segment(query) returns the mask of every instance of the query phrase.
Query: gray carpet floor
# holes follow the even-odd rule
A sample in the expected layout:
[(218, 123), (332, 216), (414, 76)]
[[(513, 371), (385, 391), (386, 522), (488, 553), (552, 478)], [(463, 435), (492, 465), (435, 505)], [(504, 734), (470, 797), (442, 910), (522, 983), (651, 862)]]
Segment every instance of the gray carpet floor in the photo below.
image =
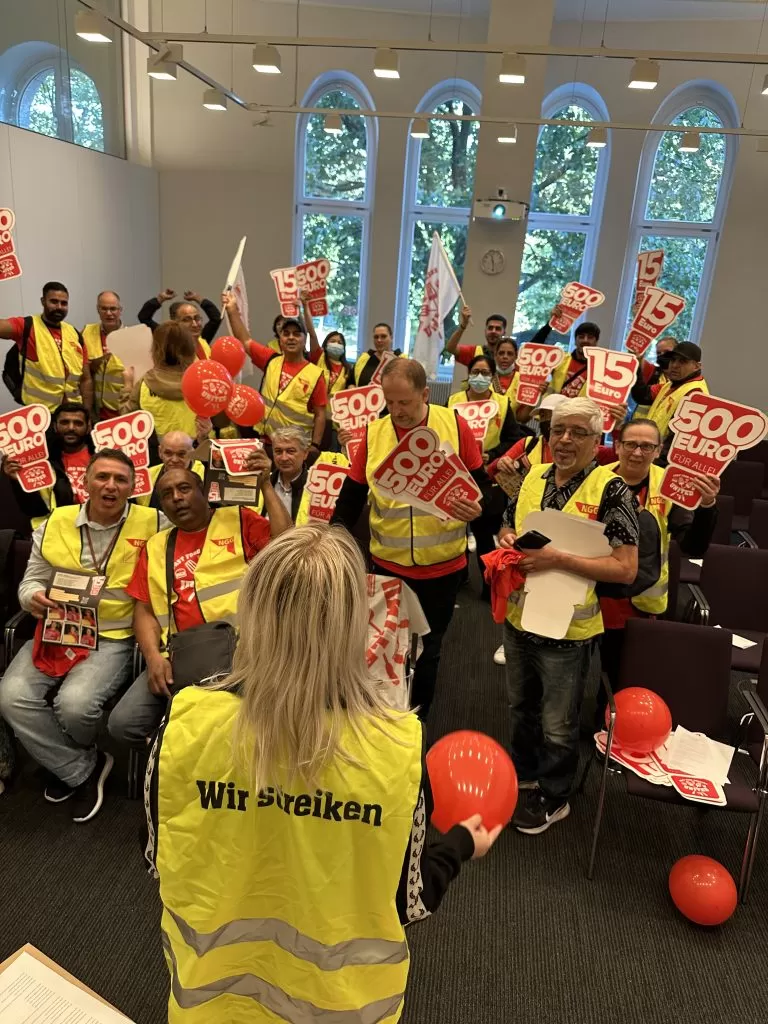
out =
[[(768, 929), (768, 838), (761, 840), (749, 902), (724, 927), (708, 930), (692, 926), (675, 911), (667, 892), (667, 874), (677, 857), (693, 852), (717, 857), (737, 876), (747, 819), (722, 812), (666, 807), (627, 797), (620, 777), (611, 780), (595, 881), (587, 881), (585, 871), (598, 777), (593, 771), (583, 796), (573, 798), (571, 816), (537, 838), (506, 830), (486, 860), (467, 864), (436, 915), (408, 930), (412, 961), (404, 1024), (617, 1024), (764, 1024), (768, 1019), (768, 975), (765, 969)], [(159, 910), (155, 884), (145, 873), (138, 840), (142, 806), (125, 798), (124, 760), (118, 761), (102, 813), (89, 825), (73, 825), (66, 807), (43, 802), (40, 779), (28, 764), (14, 788), (0, 798), (0, 960), (29, 940), (140, 1024), (164, 1022), (168, 981), (159, 941)], [(439, 689), (430, 724), (431, 740), (456, 728), (476, 728), (508, 741), (502, 670), (490, 661), (502, 633), (487, 610), (466, 587), (444, 647)]]

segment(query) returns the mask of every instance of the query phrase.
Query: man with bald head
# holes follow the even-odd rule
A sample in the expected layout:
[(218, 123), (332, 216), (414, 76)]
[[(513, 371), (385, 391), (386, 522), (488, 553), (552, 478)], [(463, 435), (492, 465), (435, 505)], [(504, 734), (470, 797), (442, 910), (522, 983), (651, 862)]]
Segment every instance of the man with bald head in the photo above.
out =
[(165, 472), (172, 469), (190, 469), (203, 481), (205, 474), (205, 467), (202, 461), (194, 459), (195, 449), (193, 439), (183, 431), (168, 431), (159, 442), (158, 452), (161, 462), (149, 468), (150, 481), (153, 487), (151, 494), (144, 495), (136, 499), (137, 503), (155, 508), (160, 508), (158, 493), (158, 482), (162, 479)]
[(122, 307), (119, 295), (113, 291), (101, 291), (97, 297), (96, 308), (99, 319), (97, 323), (88, 324), (81, 330), (93, 380), (95, 420), (105, 420), (119, 415), (119, 398), (124, 385), (124, 376), (125, 366), (117, 356), (109, 352), (107, 341), (109, 335), (123, 327), (122, 318)]
[[(167, 651), (169, 633), (182, 632), (215, 620), (235, 623), (240, 586), (248, 564), (270, 539), (293, 527), (290, 515), (270, 484), (270, 459), (260, 450), (249, 457), (248, 469), (258, 475), (268, 521), (252, 508), (226, 505), (213, 510), (208, 504), (200, 478), (187, 468), (167, 468), (158, 481), (157, 491), (160, 507), (174, 527), (151, 538), (142, 552), (126, 592), (136, 600), (133, 623), (136, 638), (147, 666), (110, 715), (108, 726), (112, 737), (141, 748), (160, 723), (174, 682)], [(169, 595), (167, 565), (170, 559), (173, 585)]]

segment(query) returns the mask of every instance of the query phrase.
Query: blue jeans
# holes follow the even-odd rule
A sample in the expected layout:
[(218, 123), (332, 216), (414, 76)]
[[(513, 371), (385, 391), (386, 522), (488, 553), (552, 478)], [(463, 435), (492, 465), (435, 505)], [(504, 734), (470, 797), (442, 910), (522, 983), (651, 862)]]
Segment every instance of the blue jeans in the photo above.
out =
[(584, 688), (596, 654), (596, 644), (592, 642), (569, 648), (534, 643), (506, 622), (504, 628), (504, 647), (506, 659), (506, 679), (512, 726), (511, 752), (520, 780), (537, 780), (544, 795), (553, 801), (565, 802), (571, 793), (578, 766), (579, 754), (579, 714)]
[(108, 730), (113, 739), (139, 749), (147, 749), (147, 741), (159, 726), (168, 706), (168, 698), (153, 694), (149, 688), (146, 669), (136, 679), (112, 711), (108, 720)]
[[(39, 671), (32, 662), (32, 641), (28, 641), (17, 654), (0, 682), (0, 716), (8, 722), (20, 742), (34, 759), (72, 788), (88, 779), (96, 764), (95, 740), (102, 719), (104, 704), (131, 680), (134, 639), (112, 641), (100, 638), (99, 647), (63, 677), (50, 677)], [(51, 704), (47, 699), (51, 690), (56, 690)]]

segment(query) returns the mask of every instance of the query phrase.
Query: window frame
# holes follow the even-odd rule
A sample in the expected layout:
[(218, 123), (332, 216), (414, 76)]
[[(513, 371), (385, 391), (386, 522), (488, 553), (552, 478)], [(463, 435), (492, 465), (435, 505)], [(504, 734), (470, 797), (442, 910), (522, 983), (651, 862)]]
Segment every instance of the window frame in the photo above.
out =
[[(95, 152), (107, 153), (107, 129), (104, 102), (95, 79), (66, 51), (48, 44), (42, 44), (45, 48), (45, 53), (38, 51), (33, 58), (26, 61), (14, 77), (10, 95), (6, 101), (6, 112), (10, 123), (19, 128), (50, 138), (70, 143)], [(85, 146), (75, 139), (74, 122), (72, 114), (71, 77), (76, 71), (84, 75), (91, 83), (101, 106), (102, 116), (102, 148)], [(36, 131), (20, 121), (21, 109), (28, 91), (38, 79), (41, 79), (49, 73), (53, 74), (56, 102), (53, 113), (56, 121), (56, 134), (50, 135)]]

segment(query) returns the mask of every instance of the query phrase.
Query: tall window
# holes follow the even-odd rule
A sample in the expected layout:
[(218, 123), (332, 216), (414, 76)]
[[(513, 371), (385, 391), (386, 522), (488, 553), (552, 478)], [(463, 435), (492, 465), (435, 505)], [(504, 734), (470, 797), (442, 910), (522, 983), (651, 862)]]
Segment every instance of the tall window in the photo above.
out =
[(523, 256), (514, 331), (528, 337), (546, 322), (564, 284), (575, 280), (590, 283), (593, 270), (609, 163), (610, 131), (608, 146), (602, 149), (587, 147), (588, 122), (608, 119), (608, 112), (598, 94), (587, 85), (568, 85), (557, 89), (544, 103), (542, 117), (585, 122), (584, 127), (551, 125), (541, 127), (538, 138), (529, 217)]
[(733, 127), (738, 124), (738, 114), (732, 99), (717, 87), (692, 82), (671, 95), (657, 112), (653, 122), (680, 125), (681, 132), (648, 132), (640, 164), (617, 325), (620, 331), (626, 331), (630, 315), (637, 252), (661, 248), (666, 254), (659, 285), (686, 298), (686, 308), (672, 327), (672, 334), (679, 339), (698, 340), (705, 315), (707, 297), (715, 263), (717, 246), (727, 203), (738, 140), (734, 135), (700, 134), (698, 152), (681, 153), (679, 149), (683, 129)]
[[(371, 209), (373, 199), (376, 137), (376, 119), (354, 114), (341, 114), (341, 133), (332, 134), (325, 131), (325, 115), (313, 114), (298, 119), (294, 260), (298, 262), (325, 257), (332, 263), (328, 286), (329, 314), (318, 327), (319, 335), (338, 328), (345, 334), (348, 357), (365, 348), (366, 273)], [(315, 82), (303, 101), (303, 105), (318, 107), (331, 111), (373, 109), (373, 102), (362, 83), (346, 72), (335, 72)]]
[[(479, 123), (474, 120), (430, 120), (430, 136), (423, 140), (409, 137), (406, 164), (403, 218), (396, 316), (396, 343), (409, 352), (418, 327), (419, 315), (424, 296), (424, 283), (433, 233), (438, 232), (460, 282), (463, 275), (472, 199), (479, 130)], [(442, 83), (428, 93), (417, 108), (419, 112), (461, 115), (468, 118), (478, 113), (481, 101), (479, 91), (469, 83), (453, 80), (449, 83)], [(458, 313), (458, 304), (445, 326), (447, 335), (453, 330)], [(443, 364), (441, 376), (450, 375), (451, 360)]]
[(92, 78), (80, 69), (72, 67), (66, 75), (61, 73), (60, 65), (56, 63), (39, 68), (28, 78), (19, 91), (15, 120), (18, 126), (46, 135), (72, 141), (84, 147), (104, 151), (104, 128), (102, 103)]

